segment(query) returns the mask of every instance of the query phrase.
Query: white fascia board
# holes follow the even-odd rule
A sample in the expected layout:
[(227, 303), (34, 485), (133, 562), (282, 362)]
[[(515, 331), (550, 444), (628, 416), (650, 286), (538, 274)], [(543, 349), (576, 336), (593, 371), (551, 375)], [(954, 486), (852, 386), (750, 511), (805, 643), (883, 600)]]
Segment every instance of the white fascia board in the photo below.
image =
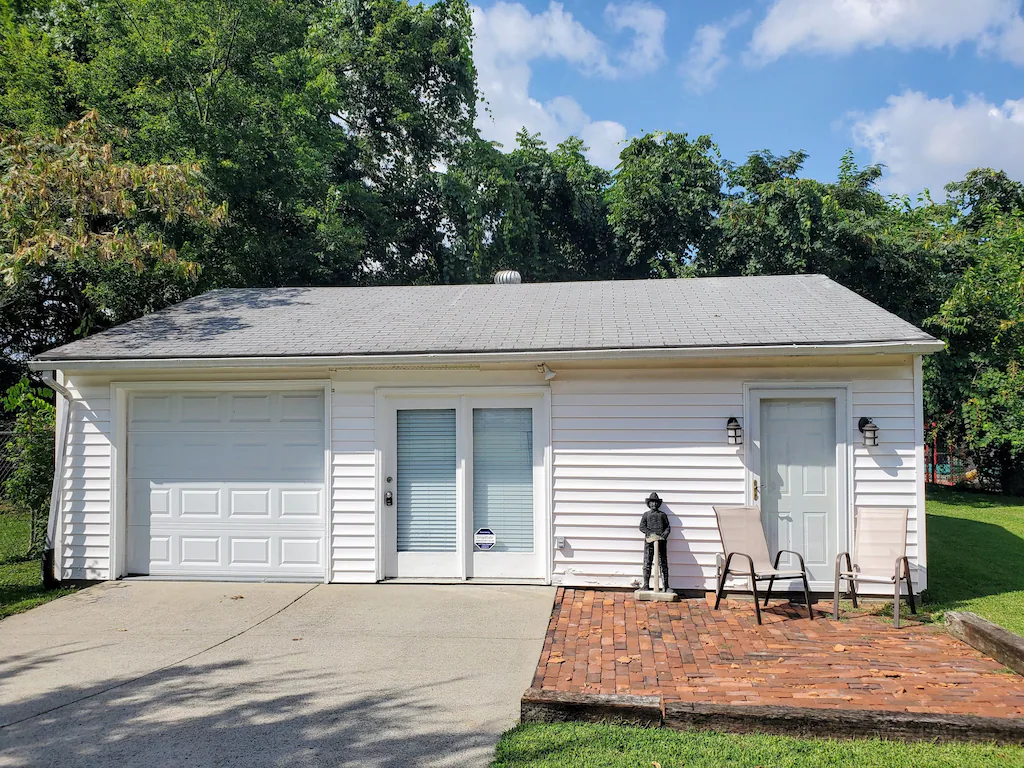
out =
[(219, 368), (314, 367), (369, 368), (382, 366), (505, 363), (539, 364), (543, 362), (648, 359), (666, 360), (701, 358), (787, 357), (834, 355), (909, 354), (920, 355), (936, 353), (944, 348), (944, 341), (930, 340), (826, 344), (740, 346), (671, 348), (604, 349), (586, 350), (467, 353), (426, 353), (367, 355), (234, 357), (37, 360), (29, 361), (29, 368), (36, 371), (57, 369), (83, 371), (194, 369)]

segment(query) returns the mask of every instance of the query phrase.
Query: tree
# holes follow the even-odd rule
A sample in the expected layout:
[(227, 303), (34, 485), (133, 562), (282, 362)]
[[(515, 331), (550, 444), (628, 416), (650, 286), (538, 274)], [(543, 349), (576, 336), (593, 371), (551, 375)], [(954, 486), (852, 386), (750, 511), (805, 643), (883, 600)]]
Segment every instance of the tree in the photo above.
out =
[(15, 420), (11, 439), (0, 447), (4, 458), (13, 469), (3, 484), (4, 498), (12, 504), (16, 510), (30, 516), (30, 538), (25, 556), (38, 556), (44, 548), (54, 462), (54, 433), (55, 411), (53, 404), (47, 399), (48, 390), (32, 388), (28, 381), (24, 379), (8, 390), (0, 402), (6, 412), (15, 415)]
[(115, 158), (113, 147), (101, 139), (99, 115), (93, 112), (49, 136), (11, 131), (0, 132), (0, 268), (7, 283), (17, 283), (27, 265), (46, 266), (57, 261), (126, 262), (139, 269), (154, 263), (177, 261), (183, 270), (192, 271), (195, 263), (179, 259), (174, 243), (179, 221), (216, 226), (223, 220), (225, 208), (209, 202), (198, 167), (179, 164), (136, 164)]
[(175, 164), (138, 164), (124, 161), (102, 135), (104, 128), (95, 112), (61, 130), (43, 133), (0, 131), (0, 270), (4, 278), (0, 291), (0, 342), (5, 354), (5, 369), (0, 374), (7, 385), (22, 375), (21, 364), (29, 356), (93, 330), (134, 317), (186, 297), (197, 272), (193, 248), (184, 232), (216, 227), (224, 218), (224, 206), (213, 204), (203, 188), (204, 179), (194, 166)]
[(692, 264), (699, 254), (713, 249), (716, 230), (714, 222), (721, 208), (723, 179), (717, 147), (707, 135), (690, 140), (685, 133), (650, 133), (630, 141), (622, 151), (614, 182), (608, 192), (609, 220), (623, 250), (627, 267), (651, 277), (678, 277), (692, 275)]
[(54, 4), (46, 13), (18, 16), (0, 42), (0, 123), (26, 128), (59, 125), (93, 107), (129, 134), (124, 156), (137, 163), (169, 162), (197, 163), (209, 181), (210, 195), (229, 202), (226, 224), (205, 239), (197, 253), (204, 270), (197, 289), (227, 285), (337, 284), (407, 281), (431, 272), (435, 259), (444, 259), (445, 242), (440, 233), (440, 169), (472, 134), (476, 100), (469, 6), (462, 0), (442, 0), (427, 7), (398, 0), (94, 0)]
[(1024, 210), (1024, 184), (1010, 179), (1004, 171), (987, 168), (979, 168), (968, 172), (963, 180), (946, 184), (947, 199), (956, 211), (958, 226), (970, 232), (975, 232), (985, 224), (992, 209), (1005, 213), (1010, 213), (1016, 210)]
[(452, 240), (466, 244), (461, 280), (488, 281), (499, 269), (515, 269), (531, 282), (588, 279), (608, 279), (622, 276), (622, 265), (609, 221), (605, 194), (612, 175), (588, 161), (582, 139), (571, 137), (550, 150), (540, 138), (523, 130), (517, 135), (517, 147), (505, 155), (489, 142), (475, 141), (448, 173), (450, 200), (449, 219), (454, 227)]
[(944, 427), (955, 435), (961, 435), (982, 471), (996, 469), (1004, 492), (1024, 495), (1024, 326), (1024, 218), (1020, 211), (1008, 215), (990, 207), (978, 231), (973, 261), (930, 324), (943, 332), (949, 348), (940, 354), (931, 378), (931, 408), (944, 417)]
[(780, 156), (764, 150), (752, 154), (743, 165), (724, 164), (729, 196), (721, 210), (715, 247), (701, 251), (696, 263), (698, 273), (711, 275), (824, 274), (908, 320), (918, 323), (935, 311), (952, 284), (947, 280), (960, 253), (944, 235), (950, 218), (949, 208), (926, 201), (924, 205), (913, 205), (906, 199), (888, 200), (873, 188), (882, 171), (878, 166), (857, 167), (850, 152), (844, 155), (835, 184), (798, 177), (807, 155), (800, 151)]

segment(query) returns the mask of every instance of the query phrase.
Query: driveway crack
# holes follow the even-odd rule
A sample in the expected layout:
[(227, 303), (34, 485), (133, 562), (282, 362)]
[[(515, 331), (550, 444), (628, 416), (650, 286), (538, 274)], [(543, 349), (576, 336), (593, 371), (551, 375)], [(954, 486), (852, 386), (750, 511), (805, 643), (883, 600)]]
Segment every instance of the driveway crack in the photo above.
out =
[(186, 663), (239, 637), (281, 614), (315, 589), (322, 585), (314, 584), (284, 605), (279, 609), (232, 635), (191, 654), (145, 673), (84, 695), (72, 700), (39, 712), (5, 724), (0, 724), (0, 730), (12, 727), (106, 693), (132, 684), (158, 674), (179, 665)]

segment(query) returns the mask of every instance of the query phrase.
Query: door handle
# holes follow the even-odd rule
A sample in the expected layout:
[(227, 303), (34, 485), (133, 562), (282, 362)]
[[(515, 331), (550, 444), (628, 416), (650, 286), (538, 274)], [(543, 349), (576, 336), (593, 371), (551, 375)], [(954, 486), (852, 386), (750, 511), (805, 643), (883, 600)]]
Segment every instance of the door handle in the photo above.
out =
[(385, 506), (393, 506), (393, 494), (390, 490), (385, 493), (384, 500)]
[(759, 497), (759, 491), (758, 480), (755, 478), (753, 481), (753, 501), (757, 501)]

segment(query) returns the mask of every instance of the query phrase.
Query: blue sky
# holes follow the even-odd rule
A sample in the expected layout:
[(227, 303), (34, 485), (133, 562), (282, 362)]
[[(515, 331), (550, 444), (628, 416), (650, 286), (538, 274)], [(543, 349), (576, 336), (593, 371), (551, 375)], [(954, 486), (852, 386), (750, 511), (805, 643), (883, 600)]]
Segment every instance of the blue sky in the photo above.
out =
[(976, 166), (994, 166), (1024, 180), (1024, 23), (1021, 0), (619, 0), (478, 2), (474, 4), (474, 55), (489, 108), (477, 121), (483, 135), (511, 146), (515, 131), (524, 124), (553, 143), (572, 133), (584, 136), (594, 161), (611, 168), (623, 140), (646, 131), (666, 130), (713, 134), (725, 157), (740, 162), (750, 151), (766, 148), (778, 153), (801, 148), (810, 154), (805, 173), (823, 179), (834, 178), (842, 152), (853, 147), (860, 163), (879, 162), (888, 166), (882, 191), (915, 195), (927, 186), (939, 197), (944, 184)]

